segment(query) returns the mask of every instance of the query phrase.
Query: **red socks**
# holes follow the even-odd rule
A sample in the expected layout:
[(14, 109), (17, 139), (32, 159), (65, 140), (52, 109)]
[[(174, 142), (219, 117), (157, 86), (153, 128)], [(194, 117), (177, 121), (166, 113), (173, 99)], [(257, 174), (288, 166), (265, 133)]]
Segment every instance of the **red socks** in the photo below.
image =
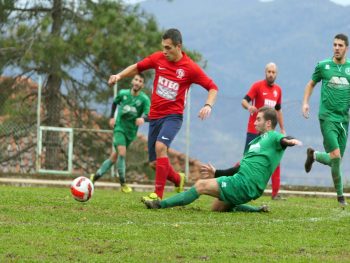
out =
[(169, 161), (167, 157), (162, 157), (164, 158), (157, 158), (156, 161), (156, 166), (155, 185), (155, 193), (156, 193), (158, 197), (162, 199), (167, 177), (169, 170)]
[(175, 172), (169, 161), (168, 157), (163, 157), (161, 158), (157, 158), (156, 161), (156, 165), (155, 186), (155, 192), (159, 198), (163, 198), (164, 189), (166, 182), (167, 178), (177, 186), (180, 184), (180, 178), (179, 174)]
[(280, 166), (277, 166), (277, 167), (272, 175), (271, 179), (272, 185), (272, 196), (276, 196), (277, 195), (280, 188)]
[(179, 186), (180, 184), (181, 179), (179, 174), (176, 172), (175, 171), (171, 165), (169, 161), (169, 171), (167, 179), (173, 183), (174, 183), (175, 186)]

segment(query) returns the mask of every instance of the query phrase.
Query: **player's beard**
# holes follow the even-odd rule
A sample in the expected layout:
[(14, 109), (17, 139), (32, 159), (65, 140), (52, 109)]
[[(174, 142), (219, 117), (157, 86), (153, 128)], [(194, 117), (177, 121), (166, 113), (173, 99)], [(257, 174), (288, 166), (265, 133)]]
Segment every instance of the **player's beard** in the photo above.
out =
[(269, 86), (273, 86), (275, 81), (275, 78), (271, 77), (267, 78), (266, 79), (266, 80)]
[(335, 62), (342, 63), (343, 59), (344, 59), (345, 55), (342, 56), (338, 55), (336, 57), (336, 54), (334, 54), (334, 58)]
[(141, 87), (136, 87), (138, 88), (132, 87), (132, 90), (134, 94), (137, 94), (141, 89)]

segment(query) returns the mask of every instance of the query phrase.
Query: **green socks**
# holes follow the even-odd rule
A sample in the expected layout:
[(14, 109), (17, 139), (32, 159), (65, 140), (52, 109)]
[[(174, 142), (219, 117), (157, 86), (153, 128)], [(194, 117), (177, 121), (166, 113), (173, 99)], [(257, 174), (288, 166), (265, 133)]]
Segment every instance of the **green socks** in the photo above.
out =
[(175, 195), (169, 198), (165, 199), (160, 202), (161, 208), (167, 208), (177, 206), (184, 206), (191, 203), (197, 199), (198, 199), (200, 195), (197, 192), (195, 187), (191, 187), (189, 190)]
[(344, 195), (343, 194), (342, 174), (340, 167), (341, 163), (341, 159), (337, 158), (331, 159), (328, 153), (324, 152), (315, 152), (316, 161), (326, 165), (331, 166), (331, 172), (334, 185), (335, 188), (338, 196)]
[(110, 159), (108, 159), (104, 161), (102, 165), (98, 170), (96, 175), (100, 177), (101, 177), (112, 167), (113, 163)]
[(335, 188), (338, 196), (342, 196), (343, 194), (342, 174), (340, 168), (341, 160), (340, 158), (335, 158), (331, 160), (331, 172), (334, 185)]
[[(125, 183), (125, 172), (126, 168), (125, 161), (125, 157), (119, 155), (117, 161), (117, 166), (119, 177), (120, 183), (123, 184)], [(98, 179), (104, 175), (113, 165), (114, 164), (110, 159), (106, 159), (98, 170), (96, 174), (97, 179)]]
[(315, 158), (317, 162), (330, 166), (331, 166), (331, 159), (328, 153), (324, 152), (315, 152), (315, 157), (317, 158)]
[(117, 168), (119, 176), (120, 184), (124, 184), (125, 182), (125, 170), (126, 172), (125, 158), (124, 156), (120, 156), (119, 154), (117, 161)]
[(261, 212), (261, 208), (259, 207), (249, 205), (245, 204), (240, 204), (242, 205), (237, 205), (231, 208), (233, 209), (229, 210), (232, 212)]

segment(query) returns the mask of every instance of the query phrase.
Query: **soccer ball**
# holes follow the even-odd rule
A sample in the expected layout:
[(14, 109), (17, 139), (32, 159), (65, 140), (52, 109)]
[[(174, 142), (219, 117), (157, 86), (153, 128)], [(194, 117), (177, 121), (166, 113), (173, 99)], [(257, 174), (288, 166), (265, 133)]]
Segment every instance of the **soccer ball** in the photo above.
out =
[(81, 202), (85, 202), (89, 200), (92, 196), (94, 191), (94, 186), (92, 182), (87, 178), (83, 176), (77, 177), (79, 178), (74, 179), (71, 185), (71, 193), (74, 199)]

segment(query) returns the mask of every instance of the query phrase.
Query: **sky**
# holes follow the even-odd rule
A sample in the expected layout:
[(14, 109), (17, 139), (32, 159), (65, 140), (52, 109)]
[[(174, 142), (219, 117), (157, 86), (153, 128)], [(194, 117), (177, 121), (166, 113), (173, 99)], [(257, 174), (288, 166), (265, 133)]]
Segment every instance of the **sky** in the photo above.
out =
[(350, 0), (330, 0), (333, 2), (338, 4), (343, 5), (345, 6), (350, 5)]
[[(330, 1), (340, 5), (346, 6), (350, 5), (350, 0), (330, 0)], [(123, 0), (127, 3), (133, 4), (136, 3), (141, 2), (146, 0)], [(273, 0), (261, 0), (260, 1), (264, 2), (271, 1), (275, 1)]]

